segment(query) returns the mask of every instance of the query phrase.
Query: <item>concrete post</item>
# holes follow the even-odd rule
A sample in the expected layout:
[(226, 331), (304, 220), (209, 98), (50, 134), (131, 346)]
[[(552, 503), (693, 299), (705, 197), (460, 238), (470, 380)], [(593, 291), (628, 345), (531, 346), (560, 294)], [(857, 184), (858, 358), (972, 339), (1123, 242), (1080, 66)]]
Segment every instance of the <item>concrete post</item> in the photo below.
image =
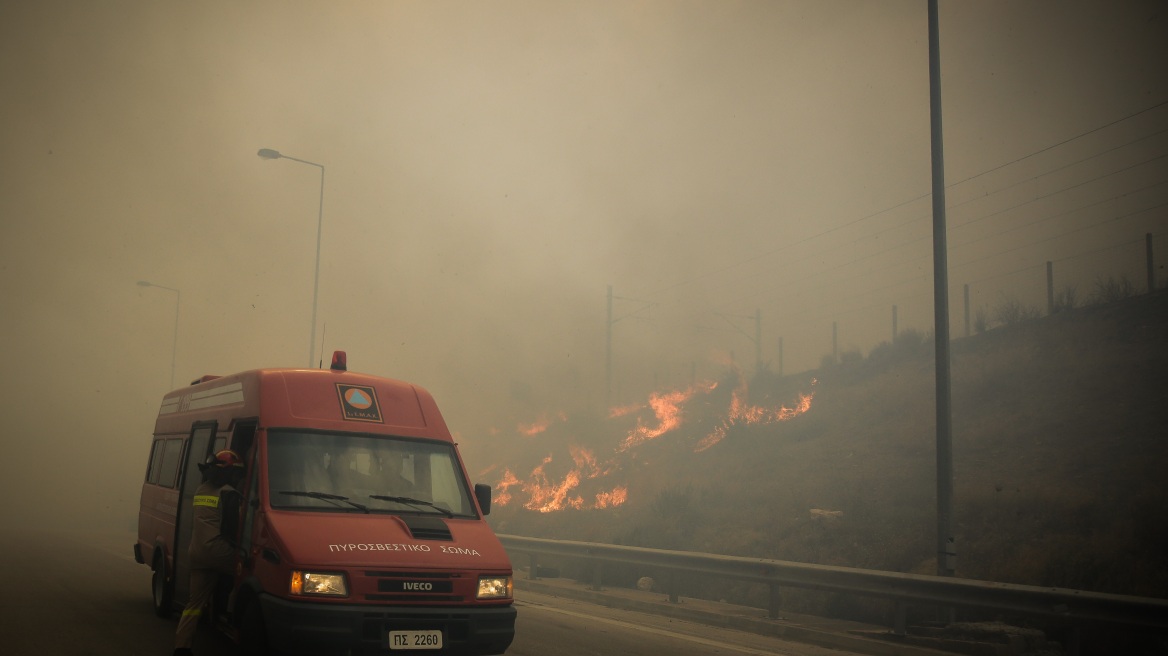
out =
[(1054, 301), (1053, 263), (1047, 260), (1046, 265), (1047, 300), (1048, 316), (1053, 314), (1055, 310)]
[(1151, 233), (1146, 233), (1145, 241), (1146, 245), (1147, 288), (1148, 293), (1152, 293), (1155, 289), (1154, 263), (1153, 236)]

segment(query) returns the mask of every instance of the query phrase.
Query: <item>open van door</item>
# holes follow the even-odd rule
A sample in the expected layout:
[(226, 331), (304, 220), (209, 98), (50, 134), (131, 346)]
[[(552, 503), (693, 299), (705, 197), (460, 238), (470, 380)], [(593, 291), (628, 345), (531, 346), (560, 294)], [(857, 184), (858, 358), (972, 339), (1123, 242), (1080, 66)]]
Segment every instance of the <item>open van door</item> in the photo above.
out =
[(193, 501), (194, 493), (203, 480), (198, 465), (206, 460), (210, 453), (217, 424), (212, 422), (208, 424), (195, 424), (192, 428), (180, 477), (180, 495), (176, 523), (176, 535), (173, 555), (175, 566), (173, 600), (179, 604), (185, 604), (189, 596), (190, 565), (188, 552), (192, 529)]

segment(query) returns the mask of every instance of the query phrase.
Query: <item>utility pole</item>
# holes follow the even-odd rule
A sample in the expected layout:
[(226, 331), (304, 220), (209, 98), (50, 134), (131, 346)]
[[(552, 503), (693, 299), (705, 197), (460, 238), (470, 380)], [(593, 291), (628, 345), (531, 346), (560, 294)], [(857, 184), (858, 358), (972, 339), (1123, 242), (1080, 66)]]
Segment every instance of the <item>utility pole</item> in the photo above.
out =
[[(719, 313), (714, 313), (720, 317), (735, 330), (753, 342), (755, 346), (756, 362), (756, 372), (761, 371), (762, 366), (761, 345), (761, 310), (757, 308), (754, 317), (730, 316)], [(753, 318), (755, 325), (755, 334), (753, 337), (735, 323), (732, 319), (748, 320)]]
[(892, 306), (892, 344), (895, 345), (897, 337), (898, 331), (898, 326), (897, 307), (894, 303)]
[(1152, 233), (1146, 233), (1145, 241), (1146, 243), (1146, 256), (1147, 278), (1147, 290), (1150, 295), (1155, 289), (1154, 262), (1153, 237)]
[[(652, 303), (635, 299), (614, 296), (612, 285), (607, 285), (607, 294), (606, 351), (606, 379), (605, 412), (612, 407), (612, 333), (613, 325), (620, 320), (637, 314), (651, 307)], [(613, 300), (633, 301), (642, 304), (639, 308), (627, 314), (613, 318)]]
[(936, 393), (937, 525), (937, 575), (955, 576), (957, 554), (953, 529), (953, 479), (949, 315), (944, 167), (939, 48), (939, 13), (937, 0), (928, 0), (928, 44), (929, 64), (933, 231)]
[(756, 374), (760, 374), (762, 369), (761, 328), (761, 310), (756, 308), (755, 319), (755, 335), (756, 359)]
[(965, 283), (963, 287), (964, 295), (964, 336), (969, 337), (971, 333), (970, 330), (971, 325), (970, 310), (970, 298), (969, 285)]
[(780, 377), (784, 375), (783, 362), (783, 338), (784, 337), (780, 336), (778, 342), (778, 373)]
[(833, 321), (832, 326), (832, 356), (833, 364), (839, 364), (838, 345), (838, 322)]
[(1053, 261), (1046, 261), (1046, 279), (1048, 316), (1053, 314), (1055, 310), (1054, 300), (1054, 289), (1053, 266)]
[(607, 413), (612, 406), (612, 337), (613, 315), (613, 290), (611, 285), (608, 285), (606, 302), (607, 310), (606, 333), (605, 383), (606, 387), (604, 412)]

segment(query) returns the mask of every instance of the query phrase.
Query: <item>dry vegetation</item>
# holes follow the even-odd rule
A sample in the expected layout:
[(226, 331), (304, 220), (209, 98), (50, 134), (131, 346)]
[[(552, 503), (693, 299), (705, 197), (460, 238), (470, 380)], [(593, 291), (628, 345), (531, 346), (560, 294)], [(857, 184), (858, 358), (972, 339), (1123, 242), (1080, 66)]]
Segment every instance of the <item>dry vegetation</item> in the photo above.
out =
[[(1168, 294), (1162, 293), (1067, 309), (1049, 317), (1020, 319), (953, 343), (952, 368), (956, 530), (960, 577), (1159, 597), (1168, 589), (1168, 515), (1162, 511), (1168, 503), (1168, 402)], [(927, 336), (908, 332), (892, 344), (881, 345), (864, 358), (850, 358), (798, 377), (756, 376), (751, 385), (752, 401), (786, 400), (818, 378), (813, 409), (792, 421), (766, 426), (737, 426), (714, 448), (696, 455), (683, 437), (645, 442), (627, 471), (630, 502), (617, 509), (540, 514), (513, 507), (501, 508), (491, 518), (501, 532), (930, 574), (935, 572), (935, 426), (933, 344)], [(888, 608), (821, 594), (793, 593), (783, 599), (787, 609), (832, 610), (856, 616), (885, 615)], [(765, 591), (746, 586), (710, 583), (687, 592), (765, 605)], [(595, 423), (572, 433), (579, 438), (602, 427)], [(838, 516), (816, 516), (811, 509), (839, 511)], [(688, 426), (700, 425), (703, 419), (692, 412)]]

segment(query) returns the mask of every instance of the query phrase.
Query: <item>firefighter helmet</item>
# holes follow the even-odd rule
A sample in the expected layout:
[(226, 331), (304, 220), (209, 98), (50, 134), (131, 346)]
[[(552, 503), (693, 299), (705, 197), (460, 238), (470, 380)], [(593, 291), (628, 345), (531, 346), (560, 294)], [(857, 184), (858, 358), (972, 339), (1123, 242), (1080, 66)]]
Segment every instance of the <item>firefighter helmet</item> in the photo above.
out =
[(213, 467), (221, 469), (244, 468), (244, 463), (237, 453), (231, 450), (221, 450), (216, 453), (207, 460), (206, 467)]

